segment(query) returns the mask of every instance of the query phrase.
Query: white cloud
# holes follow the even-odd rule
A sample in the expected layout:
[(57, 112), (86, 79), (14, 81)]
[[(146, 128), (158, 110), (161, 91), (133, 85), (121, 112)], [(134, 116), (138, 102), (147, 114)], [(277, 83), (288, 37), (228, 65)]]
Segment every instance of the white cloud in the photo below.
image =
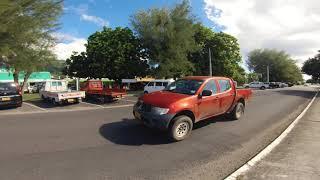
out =
[(81, 18), (80, 16), (81, 20), (82, 20), (95, 23), (96, 24), (100, 26), (108, 26), (109, 24), (109, 22), (101, 18), (96, 16), (92, 16), (87, 14), (81, 14)]
[(320, 47), (320, 0), (314, 0), (303, 1), (299, 0), (243, 0), (204, 0), (205, 4), (205, 11), (208, 18), (215, 23), (225, 28), (224, 32), (231, 34), (238, 38), (243, 56), (245, 56), (250, 51), (257, 48), (274, 48), (287, 51), (293, 58), (298, 59), (298, 64), (300, 64), (309, 57), (313, 57), (317, 52)]
[(52, 49), (53, 53), (56, 54), (57, 58), (60, 60), (65, 60), (70, 57), (73, 52), (82, 52), (86, 51), (85, 45), (87, 42), (88, 41), (84, 38), (78, 38), (68, 34), (58, 33), (54, 33), (53, 36), (60, 42), (55, 45)]

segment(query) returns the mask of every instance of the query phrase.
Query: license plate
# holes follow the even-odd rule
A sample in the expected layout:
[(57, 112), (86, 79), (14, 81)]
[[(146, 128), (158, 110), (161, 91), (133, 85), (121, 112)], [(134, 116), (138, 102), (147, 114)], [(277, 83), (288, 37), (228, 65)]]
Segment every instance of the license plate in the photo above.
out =
[(74, 99), (69, 99), (67, 100), (70, 104), (70, 102), (74, 102)]
[(141, 120), (141, 114), (138, 112), (134, 112), (134, 114), (135, 118)]
[(12, 99), (9, 97), (4, 97), (0, 99), (3, 101), (10, 101)]

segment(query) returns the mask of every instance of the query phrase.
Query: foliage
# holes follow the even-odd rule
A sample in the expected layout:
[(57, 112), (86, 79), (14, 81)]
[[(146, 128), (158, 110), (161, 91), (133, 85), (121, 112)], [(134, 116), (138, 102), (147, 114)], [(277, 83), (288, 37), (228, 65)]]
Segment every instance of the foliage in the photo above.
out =
[(45, 66), (44, 70), (48, 71), (49, 72), (53, 75), (55, 76), (59, 76), (63, 75), (63, 71), (66, 63), (65, 61), (53, 59), (49, 64)]
[(104, 27), (104, 29), (100, 32), (96, 32), (88, 38), (87, 49), (86, 53), (74, 54), (66, 61), (67, 66), (65, 72), (67, 74), (71, 76), (81, 77), (86, 78), (86, 77), (95, 78), (107, 77), (114, 80), (119, 81), (123, 78), (133, 78), (136, 76), (145, 76), (147, 73), (148, 65), (146, 59), (146, 55), (145, 51), (142, 47), (140, 41), (134, 36), (132, 31), (128, 28), (122, 28), (118, 27), (114, 29)]
[(63, 69), (63, 73), (72, 77), (86, 78), (89, 77), (89, 70), (88, 65), (89, 67), (87, 56), (85, 52), (82, 52), (79, 54), (75, 52), (71, 55), (71, 57), (67, 59), (66, 60), (66, 66), (64, 70)]
[(216, 33), (199, 23), (194, 25), (196, 32), (194, 37), (196, 42), (198, 46), (198, 50), (195, 52), (190, 54), (190, 58), (195, 67), (195, 75), (209, 75), (209, 47), (211, 51), (212, 63), (212, 69), (213, 75), (220, 76), (226, 76), (231, 77), (241, 84), (245, 82), (245, 72), (243, 68), (239, 65), (241, 61), (240, 48), (236, 38), (232, 36), (222, 32)]
[(293, 82), (302, 81), (302, 75), (300, 70), (297, 66), (295, 61), (291, 59), (289, 55), (283, 51), (280, 51), (272, 49), (258, 49), (254, 50), (249, 53), (247, 62), (248, 68), (256, 73), (258, 73), (262, 74), (262, 77), (263, 81), (267, 81), (267, 66), (269, 66), (270, 81), (283, 82)]
[(0, 11), (0, 54), (1, 60), (7, 67), (14, 71), (15, 82), (18, 82), (17, 75), (22, 71), (26, 73), (24, 84), (32, 72), (33, 71), (41, 69), (48, 64), (49, 61), (55, 58), (50, 49), (53, 45), (54, 41), (50, 34), (54, 31), (58, 24), (57, 23), (58, 18), (62, 11), (62, 0), (5, 0), (1, 2)]
[(195, 43), (194, 36), (195, 31), (193, 25), (195, 20), (191, 14), (191, 9), (187, 0), (184, 0), (181, 4), (177, 4), (174, 8), (155, 8), (144, 11), (140, 11), (131, 18), (131, 23), (138, 36), (142, 41), (145, 49), (149, 56), (150, 64), (154, 65), (155, 73), (158, 77), (179, 77), (179, 76), (191, 74), (194, 69), (193, 64), (188, 59), (188, 53), (195, 51), (197, 47)]
[(307, 74), (312, 76), (312, 79), (316, 81), (320, 81), (320, 50), (319, 50), (317, 55), (315, 57), (311, 58), (310, 58), (306, 61), (304, 63), (302, 69), (303, 72)]
[(250, 82), (259, 81), (259, 74), (255, 73), (249, 73), (248, 72), (247, 77), (248, 82)]

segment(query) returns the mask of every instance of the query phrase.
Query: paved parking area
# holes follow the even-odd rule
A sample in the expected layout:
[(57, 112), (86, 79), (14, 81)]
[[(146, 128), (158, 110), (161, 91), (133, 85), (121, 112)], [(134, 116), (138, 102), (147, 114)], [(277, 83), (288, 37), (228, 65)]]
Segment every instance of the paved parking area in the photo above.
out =
[(137, 97), (132, 96), (128, 96), (113, 102), (105, 103), (96, 102), (91, 100), (89, 101), (84, 101), (80, 103), (76, 104), (71, 104), (65, 105), (55, 106), (50, 103), (45, 102), (41, 101), (25, 102), (23, 103), (22, 107), (14, 108), (1, 108), (0, 111), (0, 115), (9, 114), (14, 114), (33, 113), (50, 112), (55, 111), (53, 112), (73, 111), (77, 111), (104, 108), (109, 108), (117, 106), (121, 107), (122, 106), (129, 106), (133, 105), (136, 101)]

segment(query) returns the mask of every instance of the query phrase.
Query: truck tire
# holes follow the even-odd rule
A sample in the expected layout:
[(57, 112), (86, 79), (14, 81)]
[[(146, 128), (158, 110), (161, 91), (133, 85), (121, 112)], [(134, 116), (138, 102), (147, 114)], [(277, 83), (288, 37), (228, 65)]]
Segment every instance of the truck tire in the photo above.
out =
[(144, 91), (144, 94), (148, 94), (148, 91)]
[(172, 120), (172, 122), (169, 127), (169, 134), (170, 138), (174, 141), (179, 141), (183, 140), (188, 137), (191, 133), (193, 127), (193, 123), (190, 117), (183, 115), (176, 117)]
[(231, 113), (230, 112), (230, 117), (235, 120), (237, 120), (241, 118), (244, 113), (245, 106), (244, 105), (242, 102), (238, 102), (235, 106)]
[(51, 103), (55, 106), (59, 105), (58, 104), (53, 97), (51, 100)]
[(41, 99), (46, 102), (48, 100), (43, 96), (45, 95), (41, 95)]
[(261, 90), (265, 90), (266, 89), (265, 86), (260, 87)]

